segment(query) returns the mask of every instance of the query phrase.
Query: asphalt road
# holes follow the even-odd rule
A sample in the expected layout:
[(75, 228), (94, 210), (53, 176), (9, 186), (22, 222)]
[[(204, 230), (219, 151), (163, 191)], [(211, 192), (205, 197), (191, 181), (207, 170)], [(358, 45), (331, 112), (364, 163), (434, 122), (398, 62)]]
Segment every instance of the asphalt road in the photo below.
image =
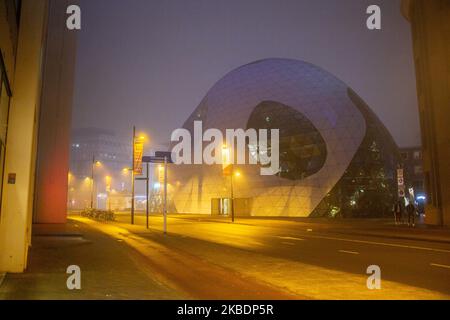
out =
[[(368, 266), (375, 265), (380, 266), (383, 280), (437, 292), (450, 296), (450, 243), (444, 243), (419, 240), (405, 240), (386, 237), (355, 235), (333, 225), (272, 220), (242, 220), (234, 225), (226, 221), (211, 221), (204, 219), (169, 217), (168, 230), (171, 237), (180, 241), (174, 241), (173, 246), (196, 254), (200, 251), (205, 252), (209, 247), (212, 254), (229, 250), (228, 259), (233, 260), (233, 249), (242, 252), (258, 254), (268, 261), (272, 259), (283, 259), (281, 261), (296, 262), (329, 270), (341, 271), (346, 274), (365, 275)], [(151, 230), (161, 232), (162, 221), (161, 217), (151, 217)], [(160, 238), (153, 233), (143, 234), (143, 236), (155, 242)], [(144, 216), (136, 216), (136, 224), (142, 226), (146, 223)], [(119, 221), (128, 222), (129, 215), (119, 216)], [(227, 254), (220, 263), (227, 263)], [(417, 297), (411, 291), (411, 297), (404, 297), (413, 299)]]
[[(118, 214), (116, 222), (100, 222), (72, 215), (67, 225), (34, 225), (28, 272), (21, 274), (8, 274), (0, 288), (0, 299), (446, 299), (450, 299), (450, 237), (447, 230), (433, 229), (411, 229), (386, 225), (382, 222), (354, 221), (336, 222), (321, 220), (239, 219), (233, 224), (229, 220), (190, 216), (168, 216), (168, 234), (162, 232), (163, 220), (159, 215), (150, 217), (150, 229), (145, 229), (145, 216), (136, 216), (136, 224), (131, 226), (129, 214)], [(82, 291), (71, 291), (66, 288), (67, 266), (75, 264), (81, 267)], [(381, 268), (381, 290), (367, 289), (367, 266), (376, 265)], [(422, 238), (422, 240), (412, 240), (406, 238)]]

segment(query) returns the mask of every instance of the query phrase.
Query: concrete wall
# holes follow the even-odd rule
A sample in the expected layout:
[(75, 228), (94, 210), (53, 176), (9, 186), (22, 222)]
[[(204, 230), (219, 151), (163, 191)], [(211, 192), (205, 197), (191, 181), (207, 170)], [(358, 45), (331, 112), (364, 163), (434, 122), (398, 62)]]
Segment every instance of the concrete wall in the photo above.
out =
[(0, 0), (0, 46), (3, 57), (6, 67), (8, 78), (12, 86), (14, 79), (14, 71), (15, 61), (17, 46), (17, 36), (18, 30), (15, 19), (14, 4), (14, 0)]
[(411, 23), (414, 49), (420, 118), (421, 124), (424, 163), (425, 185), (429, 203), (426, 208), (426, 223), (450, 226), (450, 99), (450, 0), (409, 0), (402, 3), (402, 11)]
[(66, 27), (66, 8), (75, 2), (66, 0), (50, 0), (49, 5), (49, 10), (47, 34), (47, 40), (44, 59), (42, 92), (39, 121), (38, 149), (36, 175), (36, 185), (34, 219), (33, 223), (65, 223), (67, 210), (67, 191), (69, 164), (71, 117), (76, 50), (76, 31), (69, 31)]
[[(36, 122), (38, 111), (41, 84), (42, 46), (46, 19), (47, 5), (47, 0), (24, 0), (22, 6), (22, 15), (15, 61), (16, 68), (12, 88), (13, 95), (11, 100), (5, 160), (5, 169), (0, 221), (0, 271), (15, 272), (21, 272), (26, 268), (27, 254), (31, 231), (31, 215), (33, 204), (33, 199), (37, 126)], [(8, 182), (8, 176), (11, 172), (16, 174), (16, 180), (14, 184)], [(13, 62), (15, 57), (9, 57)]]

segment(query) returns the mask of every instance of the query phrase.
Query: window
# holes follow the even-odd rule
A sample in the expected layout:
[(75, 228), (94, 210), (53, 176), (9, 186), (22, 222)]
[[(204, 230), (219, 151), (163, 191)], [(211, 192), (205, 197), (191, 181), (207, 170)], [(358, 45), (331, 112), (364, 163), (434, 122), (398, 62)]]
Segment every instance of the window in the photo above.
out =
[(19, 27), (20, 22), (21, 10), (22, 4), (22, 0), (15, 0), (16, 17), (17, 24)]
[(415, 160), (420, 160), (421, 158), (421, 152), (419, 151), (414, 151), (413, 156)]
[(418, 165), (414, 166), (414, 174), (419, 175), (419, 174), (423, 174), (423, 169), (421, 165)]

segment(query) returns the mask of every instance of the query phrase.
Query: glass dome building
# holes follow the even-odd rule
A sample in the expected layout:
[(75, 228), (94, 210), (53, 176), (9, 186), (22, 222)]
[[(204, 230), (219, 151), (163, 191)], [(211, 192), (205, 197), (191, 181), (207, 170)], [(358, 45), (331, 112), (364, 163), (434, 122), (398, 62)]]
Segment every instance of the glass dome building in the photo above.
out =
[(280, 172), (273, 176), (261, 176), (259, 165), (234, 165), (234, 170), (240, 173), (239, 177), (223, 176), (222, 165), (185, 165), (171, 166), (169, 193), (171, 207), (177, 213), (229, 214), (231, 193), (233, 189), (234, 207), (236, 216), (285, 216), (298, 217), (317, 216), (374, 217), (387, 214), (396, 198), (395, 170), (399, 160), (398, 149), (393, 139), (382, 123), (366, 104), (351, 88), (331, 74), (316, 66), (302, 61), (286, 59), (266, 59), (245, 65), (230, 72), (213, 86), (182, 127), (193, 132), (194, 121), (202, 121), (203, 129), (216, 128), (225, 133), (225, 129), (279, 129)]

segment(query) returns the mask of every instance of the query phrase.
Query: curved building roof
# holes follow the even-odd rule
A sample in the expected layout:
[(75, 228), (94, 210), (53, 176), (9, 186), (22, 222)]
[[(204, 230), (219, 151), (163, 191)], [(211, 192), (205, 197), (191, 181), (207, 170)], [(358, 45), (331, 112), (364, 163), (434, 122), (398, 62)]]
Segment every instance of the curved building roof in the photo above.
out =
[[(243, 173), (241, 182), (236, 182), (236, 197), (251, 199), (251, 214), (266, 216), (280, 215), (287, 216), (308, 216), (325, 196), (330, 192), (344, 174), (358, 150), (366, 134), (366, 118), (349, 96), (349, 86), (328, 72), (307, 62), (289, 59), (272, 58), (258, 61), (240, 67), (228, 73), (212, 87), (196, 109), (184, 124), (184, 128), (192, 130), (194, 121), (202, 120), (204, 129), (215, 128), (222, 130), (240, 128), (245, 129), (261, 121), (257, 119), (268, 119), (280, 127), (280, 144), (284, 144), (280, 151), (280, 159), (286, 170), (275, 176), (261, 176), (255, 165), (238, 166)], [(222, 176), (222, 166), (182, 166), (177, 169), (179, 186), (174, 194), (174, 200), (178, 212), (210, 213), (212, 198), (226, 197), (229, 192), (228, 187), (229, 183)], [(315, 145), (307, 159), (298, 168), (292, 162), (300, 162), (298, 150), (305, 151), (297, 146), (301, 143)], [(284, 128), (284, 124), (289, 122), (291, 129)], [(294, 170), (296, 174), (288, 174), (288, 170)]]

